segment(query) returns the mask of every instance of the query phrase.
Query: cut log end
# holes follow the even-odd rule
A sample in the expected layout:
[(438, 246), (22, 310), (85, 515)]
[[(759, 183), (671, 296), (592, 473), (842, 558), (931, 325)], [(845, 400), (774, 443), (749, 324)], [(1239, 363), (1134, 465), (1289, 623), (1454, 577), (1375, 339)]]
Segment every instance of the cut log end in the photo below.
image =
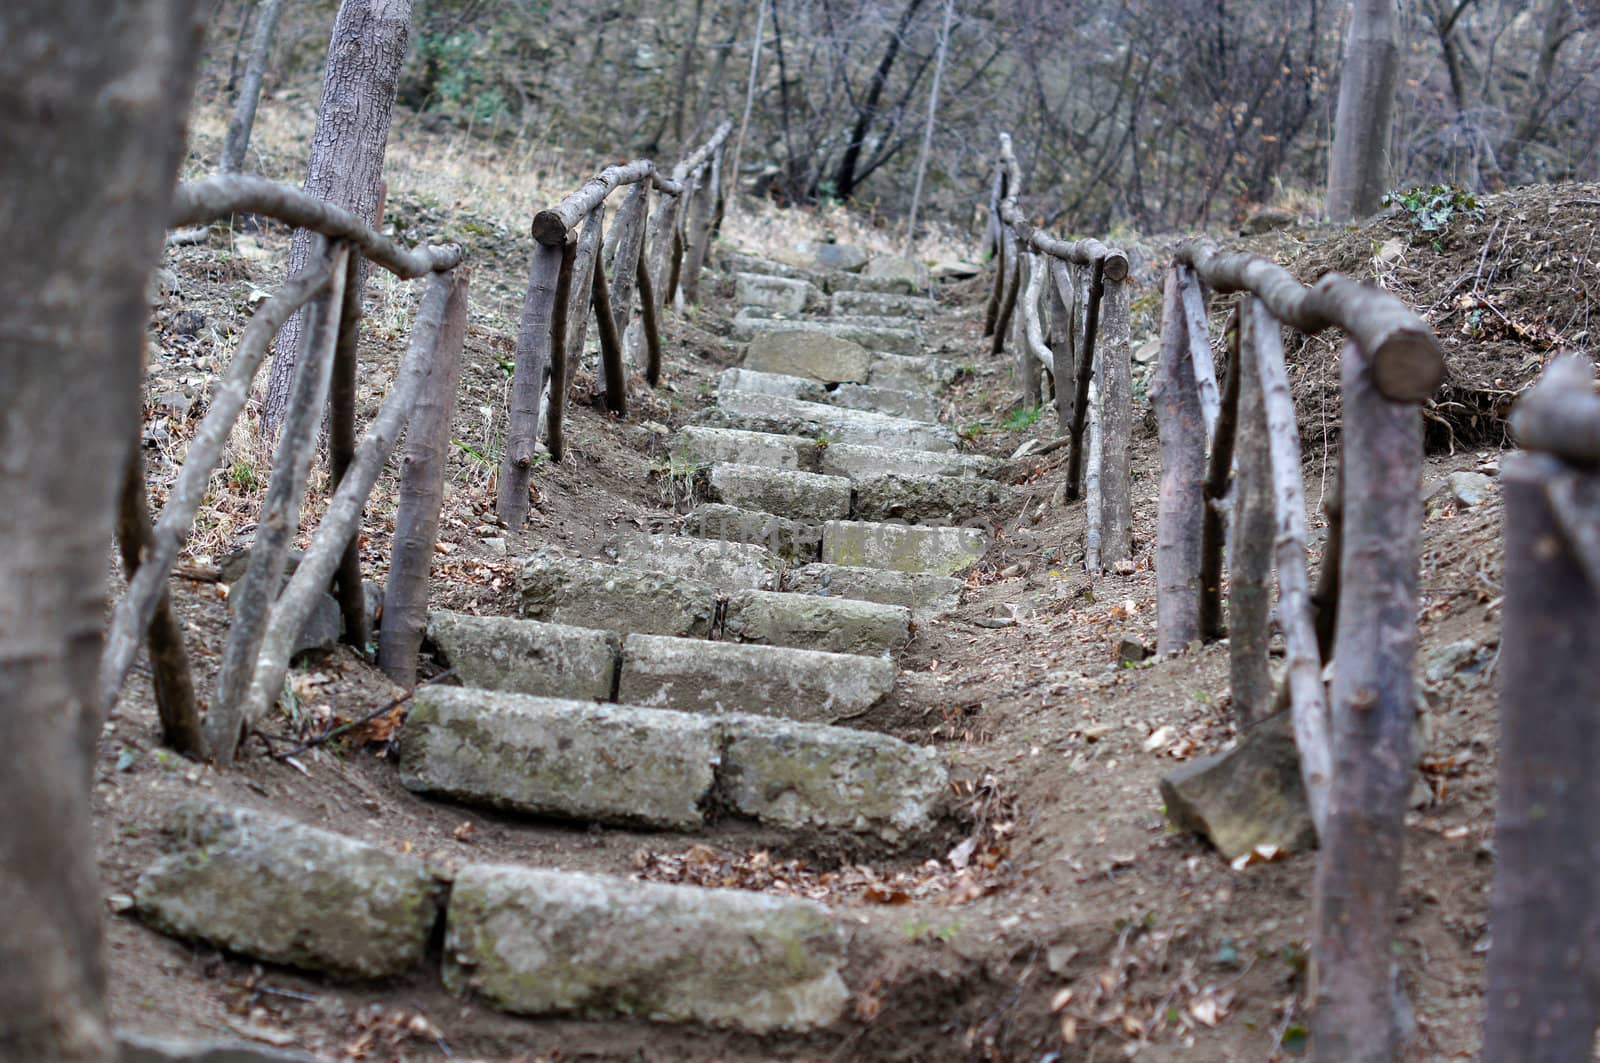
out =
[(1112, 251), (1103, 258), (1103, 274), (1106, 279), (1116, 281), (1123, 281), (1129, 275), (1129, 261), (1125, 253), (1121, 251)]
[(545, 246), (562, 246), (568, 237), (568, 228), (558, 211), (551, 209), (544, 209), (535, 215), (531, 228), (532, 237)]
[(1385, 337), (1372, 353), (1374, 382), (1379, 392), (1390, 400), (1420, 402), (1431, 397), (1445, 381), (1448, 371), (1442, 352), (1433, 334), (1425, 328), (1415, 327), (1396, 331)]

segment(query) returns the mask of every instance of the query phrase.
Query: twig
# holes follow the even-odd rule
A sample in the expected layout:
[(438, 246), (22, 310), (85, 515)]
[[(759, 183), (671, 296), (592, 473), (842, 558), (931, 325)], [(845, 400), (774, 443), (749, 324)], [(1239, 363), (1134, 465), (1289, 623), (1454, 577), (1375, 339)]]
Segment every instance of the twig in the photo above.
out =
[(404, 704), (413, 697), (417, 689), (436, 684), (454, 676), (456, 669), (450, 669), (421, 683), (411, 691), (407, 691), (372, 710), (360, 718), (329, 729), (283, 753), (271, 753), (275, 759), (284, 760), (307, 751), (364, 725)]

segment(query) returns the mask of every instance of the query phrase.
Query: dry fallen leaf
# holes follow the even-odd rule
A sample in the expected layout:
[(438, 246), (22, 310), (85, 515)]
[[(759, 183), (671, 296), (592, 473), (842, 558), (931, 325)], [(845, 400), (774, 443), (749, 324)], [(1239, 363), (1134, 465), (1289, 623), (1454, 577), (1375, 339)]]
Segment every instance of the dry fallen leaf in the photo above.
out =
[(1074, 994), (1072, 988), (1063, 988), (1056, 993), (1052, 998), (1051, 1003), (1051, 1013), (1060, 1012), (1073, 998)]

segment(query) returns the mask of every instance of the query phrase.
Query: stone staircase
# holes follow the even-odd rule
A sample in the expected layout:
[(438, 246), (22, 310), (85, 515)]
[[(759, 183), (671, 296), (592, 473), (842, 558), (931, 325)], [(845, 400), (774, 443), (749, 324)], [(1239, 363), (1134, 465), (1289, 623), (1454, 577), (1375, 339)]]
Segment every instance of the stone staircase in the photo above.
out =
[[(984, 516), (1007, 499), (985, 459), (960, 453), (955, 431), (938, 421), (937, 394), (958, 372), (954, 363), (921, 352), (921, 321), (935, 306), (899, 282), (806, 270), (728, 254), (741, 304), (733, 334), (750, 340), (745, 364), (722, 373), (714, 402), (669, 442), (669, 472), (692, 505), (676, 533), (623, 539), (606, 562), (537, 555), (518, 564), (516, 618), (435, 613), (428, 637), (465, 685), (419, 689), (400, 740), (400, 780), (414, 793), (541, 818), (696, 833), (721, 816), (899, 850), (928, 835), (950, 799), (946, 763), (938, 752), (852, 725), (894, 695), (898, 655), (921, 624), (958, 603), (963, 584), (953, 576), (987, 551), (992, 535)], [(433, 909), (445, 912), (443, 979), (450, 988), (508, 1013), (696, 1022), (760, 1033), (825, 1027), (840, 1016), (849, 996), (841, 973), (851, 924), (813, 901), (511, 866), (469, 865), (432, 893), (416, 860), (374, 850), (351, 859), (352, 840), (260, 813), (190, 808), (178, 848), (141, 879), (139, 910), (159, 927), (265, 959), (372, 976), (419, 960)], [(333, 928), (376, 889), (407, 912), (409, 937), (382, 957), (308, 955), (306, 942)], [(195, 895), (249, 878), (261, 903), (316, 921), (289, 933), (212, 926)], [(305, 875), (265, 845), (265, 836), (294, 840), (299, 866), (318, 868), (317, 903), (307, 904)]]

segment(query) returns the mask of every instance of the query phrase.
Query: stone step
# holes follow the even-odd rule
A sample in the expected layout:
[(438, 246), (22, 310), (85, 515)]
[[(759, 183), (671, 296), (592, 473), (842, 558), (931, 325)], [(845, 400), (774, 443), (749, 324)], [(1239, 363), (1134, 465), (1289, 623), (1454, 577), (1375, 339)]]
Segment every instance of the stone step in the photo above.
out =
[(770, 551), (759, 545), (732, 541), (717, 542), (685, 536), (657, 535), (625, 541), (617, 545), (616, 556), (619, 564), (655, 570), (664, 574), (703, 582), (724, 593), (750, 589), (778, 590), (784, 562)]
[(831, 305), (832, 313), (837, 316), (869, 315), (889, 318), (898, 317), (917, 319), (928, 317), (936, 311), (937, 305), (932, 299), (910, 295), (860, 291), (840, 290), (832, 296)]
[(873, 354), (853, 339), (827, 335), (821, 331), (792, 328), (767, 331), (750, 340), (742, 366), (750, 370), (811, 379), (825, 384), (850, 382), (863, 383), (868, 380), (873, 362)]
[(777, 320), (754, 316), (742, 311), (732, 319), (730, 335), (735, 341), (752, 341), (759, 335), (795, 332), (813, 332), (833, 338), (849, 340), (875, 350), (908, 355), (918, 354), (920, 350), (920, 335), (914, 328), (884, 324), (878, 319), (795, 319)]
[(360, 979), (398, 976), (422, 963), (444, 893), (419, 860), (279, 815), (210, 801), (183, 800), (168, 813), (163, 831), (166, 851), (141, 874), (134, 892), (135, 909), (143, 920), (167, 935), (199, 940), (255, 959)]
[(794, 519), (816, 521), (845, 518), (851, 515), (852, 495), (851, 481), (846, 478), (753, 465), (719, 463), (698, 472), (694, 478), (696, 495), (709, 501)]
[(866, 713), (889, 696), (894, 687), (896, 668), (890, 659), (802, 649), (633, 634), (624, 640), (617, 699), (625, 703), (713, 714), (749, 713), (814, 723), (832, 723)]
[(813, 402), (828, 402), (830, 393), (827, 386), (820, 381), (812, 378), (731, 366), (718, 376), (717, 392), (719, 397), (734, 392), (771, 395)]
[(997, 482), (988, 478), (885, 473), (876, 476), (859, 477), (854, 481), (853, 516), (858, 521), (903, 521), (915, 524), (956, 524), (989, 514), (1011, 502), (1011, 491)]
[(828, 293), (844, 290), (891, 292), (907, 292), (908, 284), (904, 279), (894, 276), (872, 276), (846, 273), (839, 271), (807, 268), (737, 253), (720, 256), (721, 269), (736, 274), (740, 272), (793, 279), (804, 280)]
[(589, 1019), (638, 1018), (729, 1027), (756, 1034), (817, 1029), (838, 1020), (851, 995), (840, 973), (850, 940), (845, 926), (818, 903), (752, 892), (636, 882), (616, 877), (483, 864), (464, 867), (455, 878), (445, 935), (444, 982), (448, 989), (504, 1011), (533, 1016), (569, 1016)]
[(812, 471), (817, 466), (817, 444), (814, 436), (809, 437), (692, 425), (680, 429), (674, 436), (670, 445), (670, 459), (677, 466), (708, 465), (719, 462), (731, 462)]
[(839, 407), (880, 413), (905, 419), (932, 422), (938, 421), (939, 409), (937, 400), (930, 393), (855, 384), (841, 384), (826, 394), (823, 400)]
[(831, 442), (819, 450), (817, 470), (828, 475), (845, 476), (854, 480), (867, 479), (881, 475), (973, 477), (985, 476), (999, 464), (994, 459), (949, 451), (939, 451)]
[(514, 691), (575, 700), (608, 701), (614, 698), (621, 639), (615, 631), (494, 616), (476, 616), (436, 610), (428, 616), (427, 636), (465, 686), (498, 691)]
[(801, 563), (818, 560), (821, 552), (822, 529), (816, 521), (794, 519), (719, 503), (701, 503), (683, 518), (682, 535), (719, 543), (739, 543), (759, 545), (784, 561)]
[(909, 607), (914, 617), (944, 612), (956, 608), (965, 585), (959, 579), (930, 573), (911, 573), (873, 568), (816, 562), (791, 569), (784, 575), (783, 590), (798, 595), (818, 595)]
[(910, 642), (910, 611), (905, 606), (850, 599), (754, 590), (735, 593), (726, 604), (723, 634), (730, 641), (865, 655), (893, 654), (903, 649)]
[(593, 561), (535, 556), (520, 563), (515, 574), (520, 615), (533, 620), (626, 633), (645, 633), (704, 638), (710, 636), (717, 606), (717, 590), (707, 583), (651, 571)]
[(401, 735), (401, 781), (412, 791), (548, 818), (694, 831), (722, 810), (778, 828), (864, 835), (897, 847), (924, 834), (935, 824), (948, 776), (938, 752), (872, 732), (742, 714), (715, 717), (628, 705), (605, 705), (432, 685), (420, 690)]
[(888, 353), (879, 351), (872, 353), (865, 382), (873, 386), (913, 391), (936, 391), (947, 386), (955, 380), (961, 371), (960, 365), (952, 360), (933, 355)]
[(769, 395), (757, 395), (735, 392), (719, 398), (718, 405), (697, 414), (698, 422), (709, 426), (824, 438), (830, 443), (844, 443), (951, 452), (957, 448), (957, 436), (949, 427), (933, 423)]
[(827, 303), (822, 289), (808, 280), (745, 272), (734, 272), (736, 302), (742, 307), (762, 307), (793, 315), (801, 314), (809, 305), (819, 307)]
[(987, 528), (916, 526), (888, 523), (829, 521), (823, 527), (821, 560), (827, 563), (916, 573), (921, 572), (949, 576), (981, 559), (992, 541), (992, 534)]

